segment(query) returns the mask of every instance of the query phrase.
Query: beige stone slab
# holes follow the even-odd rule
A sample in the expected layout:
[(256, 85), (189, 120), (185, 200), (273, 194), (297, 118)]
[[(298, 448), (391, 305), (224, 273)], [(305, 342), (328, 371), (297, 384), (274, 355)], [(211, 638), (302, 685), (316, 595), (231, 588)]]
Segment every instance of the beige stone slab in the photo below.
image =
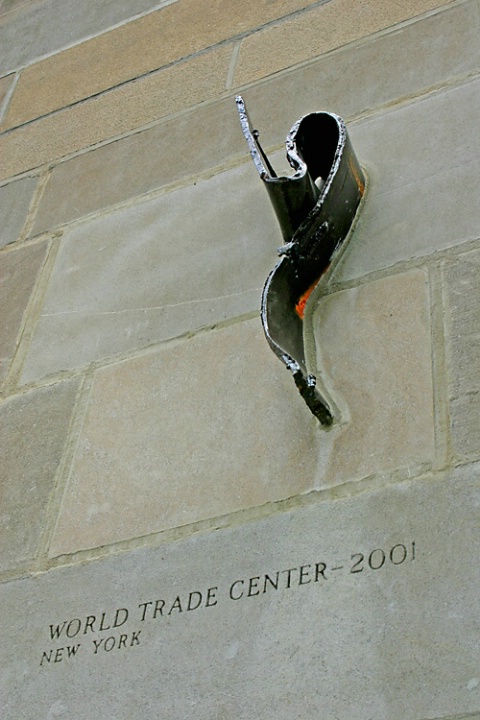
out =
[(320, 481), (322, 485), (331, 485), (380, 473), (387, 474), (398, 468), (415, 476), (418, 468), (431, 466), (434, 459), (434, 427), (430, 329), (427, 278), (423, 271), (414, 271), (376, 281), (360, 287), (343, 291), (321, 298), (313, 317), (317, 369), (340, 408), (343, 424), (326, 434), (321, 444), (321, 464)]
[[(283, 143), (290, 126), (303, 114), (318, 109), (332, 110), (347, 118), (462, 76), (478, 68), (478, 9), (476, 3), (466, 3), (417, 21), (387, 35), (378, 37), (357, 48), (346, 48), (303, 67), (265, 81), (244, 92), (253, 121), (260, 130), (265, 146)], [(246, 155), (246, 144), (240, 130), (233, 97), (196, 109), (182, 116), (57, 165), (48, 183), (37, 215), (34, 232), (43, 231), (108, 206)]]
[(123, 85), (104, 94), (6, 133), (0, 137), (0, 152), (2, 156), (2, 166), (0, 178), (6, 178), (55, 160), (95, 144), (120, 135), (166, 116), (220, 95), (224, 92), (231, 52), (231, 48), (223, 46), (192, 59)]
[(50, 550), (52, 556), (103, 545), (199, 521), (304, 493), (314, 486), (318, 447), (321, 437), (318, 425), (304, 405), (289, 375), (271, 352), (264, 339), (260, 321), (256, 319), (203, 335), (169, 348), (96, 372), (88, 409)]
[[(118, 24), (126, 21), (133, 16), (153, 10), (164, 4), (159, 0), (90, 0), (37, 0), (28, 3), (15, 0), (4, 0), (2, 7), (11, 11), (0, 18), (0, 75), (29, 64), (43, 56), (52, 54), (94, 35), (101, 33)], [(176, 0), (166, 0), (172, 2)]]
[[(471, 465), (439, 477), (399, 484), (341, 500), (331, 500), (235, 527), (197, 535), (184, 540), (66, 567), (2, 586), (4, 623), (0, 657), (4, 720), (44, 717), (114, 720), (151, 720), (152, 716), (172, 719), (225, 720), (332, 718), (339, 720), (474, 720), (480, 708), (478, 588), (479, 584), (479, 466)], [(315, 581), (316, 563), (325, 564), (324, 574)], [(52, 640), (51, 626), (61, 634)]]
[(0, 188), (0, 248), (17, 240), (25, 223), (32, 198), (38, 183), (38, 178), (27, 178), (14, 182)]
[(267, 230), (260, 220), (273, 214), (267, 196), (257, 184), (258, 180), (254, 166), (246, 165), (140, 204), (82, 224), (65, 233), (24, 369), (22, 381), (30, 381), (61, 370), (77, 367), (221, 322), (258, 309), (264, 281), (278, 259), (276, 252), (280, 239), (275, 220)]
[(403, 2), (385, 2), (381, 0), (362, 1), (354, 0), (335, 0), (313, 8), (299, 17), (285, 20), (284, 22), (245, 38), (242, 42), (234, 79), (236, 86), (249, 83), (357, 40), (428, 11), (446, 5), (449, 0), (407, 0)]
[(479, 399), (480, 389), (480, 308), (478, 298), (478, 288), (480, 280), (480, 253), (476, 251), (459, 256), (444, 265), (444, 277), (446, 309), (447, 354), (449, 366), (449, 388), (453, 446), (456, 457), (463, 460), (479, 455), (478, 432), (480, 417)]
[(22, 73), (2, 128), (10, 128), (51, 112), (152, 71), (223, 41), (254, 29), (279, 17), (312, 4), (316, 0), (284, 0), (272, 3), (267, 0), (245, 0), (241, 3), (202, 2), (200, 6), (198, 0), (182, 0), (46, 59), (25, 69)]
[(0, 542), (1, 546), (0, 571), (10, 570), (33, 559), (39, 550), (39, 543), (45, 527), (49, 501), (55, 481), (55, 476), (64, 448), (78, 384), (77, 379), (33, 391), (5, 401), (0, 406)]
[(0, 254), (0, 305), (2, 309), (2, 320), (0, 324), (0, 381), (3, 381), (15, 353), (17, 340), (21, 329), (23, 317), (36, 282), (39, 271), (45, 261), (47, 250), (45, 242), (35, 245)]
[(478, 238), (480, 211), (476, 191), (480, 177), (476, 159), (480, 151), (480, 139), (476, 129), (476, 119), (480, 111), (480, 82), (475, 80), (466, 84), (429, 97), (402, 108), (351, 126), (351, 135), (356, 150), (370, 177), (370, 189), (345, 261), (338, 271), (338, 279), (346, 280), (413, 258), (417, 258)]

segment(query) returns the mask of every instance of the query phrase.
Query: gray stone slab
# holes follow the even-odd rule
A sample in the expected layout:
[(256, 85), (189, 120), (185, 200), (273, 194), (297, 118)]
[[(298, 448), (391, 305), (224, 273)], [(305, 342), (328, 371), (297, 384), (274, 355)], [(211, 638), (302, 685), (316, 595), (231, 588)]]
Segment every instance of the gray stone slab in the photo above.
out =
[(24, 5), (30, 4), (36, 1), (38, 4), (42, 0), (1, 0), (0, 5), (0, 14), (8, 13), (14, 10), (16, 10), (20, 7)]
[(480, 253), (476, 251), (462, 255), (444, 266), (444, 277), (446, 301), (446, 323), (450, 386), (449, 391), (453, 441), (454, 449), (457, 456), (463, 459), (470, 457), (478, 457), (479, 452), (478, 439), (478, 430), (480, 422), (480, 318), (479, 286), (480, 282)]
[[(243, 91), (252, 116), (266, 146), (283, 143), (290, 126), (302, 115), (313, 110), (330, 110), (348, 118), (473, 72), (478, 68), (478, 9), (475, 2), (468, 2), (410, 24), (385, 36), (378, 37), (358, 47), (341, 50), (300, 68), (260, 83)], [(47, 186), (37, 215), (34, 232), (44, 231), (127, 199), (246, 155), (246, 145), (241, 133), (233, 97), (206, 107), (201, 107), (182, 117), (113, 143), (61, 164), (55, 168)]]
[[(100, 3), (95, 0), (43, 0), (43, 2), (36, 2), (19, 5), (14, 4), (11, 15), (5, 15), (0, 24), (0, 76), (30, 63), (41, 57), (58, 51), (81, 41), (90, 36), (98, 34), (117, 24), (127, 20), (136, 15), (150, 11), (165, 4), (157, 0), (104, 0)], [(172, 2), (177, 0), (166, 0)]]
[(261, 218), (274, 216), (266, 194), (261, 188), (253, 166), (246, 165), (130, 208), (117, 211), (108, 216), (81, 225), (65, 234), (41, 315), (26, 362), (22, 379), (31, 380), (56, 371), (81, 365), (217, 323), (259, 308), (261, 289), (267, 275), (277, 260), (276, 249), (281, 241), (274, 219), (269, 230), (260, 225)]
[(351, 135), (356, 150), (370, 177), (370, 188), (346, 258), (337, 275), (338, 279), (346, 280), (475, 239), (479, 237), (480, 213), (477, 192), (480, 174), (476, 160), (480, 152), (480, 137), (476, 128), (480, 107), (480, 81), (475, 80), (469, 83), (423, 99), (401, 108), (351, 126)]
[(0, 305), (2, 309), (2, 320), (0, 324), (0, 382), (3, 381), (15, 353), (22, 326), (23, 319), (40, 270), (45, 260), (47, 252), (47, 243), (39, 243), (34, 245), (17, 249), (2, 253), (0, 265)]
[(9, 184), (0, 188), (0, 248), (17, 240), (26, 220), (27, 215), (34, 192), (39, 178), (27, 178), (22, 180)]
[(149, 720), (153, 717), (250, 720), (257, 717), (267, 720), (320, 717), (342, 720), (420, 720), (469, 716), (480, 712), (478, 590), (479, 586), (479, 465), (459, 468), (448, 477), (410, 482), (341, 500), (331, 500), (230, 529), (225, 529), (173, 543), (62, 569), (8, 583), (1, 588), (3, 621), (0, 670), (3, 720), (32, 720), (41, 717), (114, 720)]
[(2, 550), (0, 557), (0, 571), (10, 570), (34, 558), (39, 549), (40, 538), (45, 527), (47, 510), (57, 471), (67, 436), (69, 423), (79, 382), (74, 380), (36, 390), (7, 400), (0, 405), (0, 543)]

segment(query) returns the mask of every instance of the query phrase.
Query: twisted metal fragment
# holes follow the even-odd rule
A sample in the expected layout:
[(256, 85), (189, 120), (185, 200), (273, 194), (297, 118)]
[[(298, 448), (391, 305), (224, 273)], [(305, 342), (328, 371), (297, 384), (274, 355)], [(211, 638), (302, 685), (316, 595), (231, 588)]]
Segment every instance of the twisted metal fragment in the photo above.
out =
[(301, 394), (311, 411), (323, 425), (330, 425), (333, 420), (331, 409), (317, 387), (316, 377), (307, 371), (305, 356), (303, 322), (305, 307), (309, 297), (327, 271), (338, 258), (351, 229), (365, 189), (365, 177), (355, 155), (343, 120), (335, 114), (323, 112), (312, 113), (301, 118), (292, 128), (286, 139), (287, 160), (295, 173), (289, 177), (277, 177), (259, 142), (259, 134), (250, 123), (243, 98), (237, 95), (236, 101), (242, 129), (258, 172), (265, 185), (280, 225), (285, 244), (279, 251), (282, 257), (267, 279), (263, 291), (261, 309), (261, 317), (266, 337), (273, 351), (290, 371)]

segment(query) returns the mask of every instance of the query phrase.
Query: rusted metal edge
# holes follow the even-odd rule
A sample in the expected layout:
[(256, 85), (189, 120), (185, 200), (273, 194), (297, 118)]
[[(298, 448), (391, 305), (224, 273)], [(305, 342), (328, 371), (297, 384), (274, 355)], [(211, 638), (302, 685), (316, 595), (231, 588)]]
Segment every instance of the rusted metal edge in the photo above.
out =
[(259, 133), (251, 125), (242, 96), (237, 96), (236, 100), (241, 126), (257, 171), (265, 185), (279, 222), (285, 243), (279, 252), (282, 257), (267, 279), (262, 293), (261, 316), (266, 337), (273, 351), (290, 371), (301, 394), (311, 411), (323, 425), (331, 425), (333, 421), (332, 410), (318, 388), (316, 376), (308, 373), (305, 357), (303, 322), (305, 307), (310, 295), (339, 256), (351, 229), (365, 189), (365, 176), (353, 150), (344, 121), (334, 113), (318, 112), (304, 116), (293, 126), (286, 138), (287, 159), (294, 172), (290, 177), (277, 177), (259, 142)]

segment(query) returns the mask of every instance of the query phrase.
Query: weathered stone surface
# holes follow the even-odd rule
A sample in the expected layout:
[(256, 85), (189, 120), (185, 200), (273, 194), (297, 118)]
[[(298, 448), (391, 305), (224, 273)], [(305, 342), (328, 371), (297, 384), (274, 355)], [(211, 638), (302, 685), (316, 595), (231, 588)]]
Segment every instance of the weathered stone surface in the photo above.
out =
[(220, 165), (224, 162), (246, 154), (246, 144), (241, 131), (235, 104), (231, 99), (210, 105), (197, 107), (194, 111), (71, 159), (56, 166), (48, 182), (37, 214), (33, 232), (37, 233), (83, 216), (95, 211)]
[(255, 319), (197, 337), (148, 355), (96, 372), (88, 410), (50, 551), (52, 556), (98, 546), (214, 517), (304, 493), (314, 486), (318, 447), (321, 437), (316, 422), (304, 405), (289, 375), (271, 352), (264, 339), (260, 321)]
[(0, 118), (2, 118), (5, 109), (3, 105), (8, 92), (9, 91), (14, 80), (15, 75), (10, 75), (0, 78)]
[(22, 126), (0, 137), (0, 152), (2, 156), (1, 180), (55, 160), (95, 144), (118, 136), (166, 116), (220, 95), (224, 92), (230, 57), (232, 49), (226, 45), (215, 49), (113, 89), (108, 92)]
[(446, 291), (446, 324), (450, 387), (450, 407), (454, 450), (457, 457), (463, 459), (479, 456), (478, 430), (480, 421), (480, 335), (479, 331), (480, 305), (478, 297), (480, 281), (480, 253), (476, 251), (460, 256), (444, 266), (444, 279)]
[(414, 476), (423, 467), (430, 467), (434, 459), (434, 427), (430, 329), (427, 280), (425, 272), (416, 271), (383, 279), (358, 288), (350, 289), (324, 297), (319, 303), (312, 320), (317, 353), (317, 366), (340, 409), (344, 422), (325, 435), (321, 443), (321, 467), (319, 476), (321, 485), (331, 485), (380, 473), (387, 474), (400, 468)]
[(431, 96), (394, 111), (350, 126), (354, 146), (370, 177), (370, 189), (347, 256), (338, 275), (340, 279), (348, 279), (410, 259), (419, 257), (478, 238), (480, 211), (476, 191), (480, 178), (480, 172), (476, 159), (480, 152), (480, 137), (472, 120), (480, 114), (480, 82), (476, 80)]
[[(55, 476), (63, 451), (78, 384), (76, 380), (61, 383), (27, 393), (7, 400), (0, 405), (0, 542), (2, 549), (0, 557), (0, 571), (9, 570), (33, 558), (38, 551), (38, 545), (45, 526), (48, 504), (55, 480)], [(2, 601), (2, 619), (6, 619)], [(4, 699), (4, 687), (1, 695)]]
[(17, 339), (20, 331), (23, 317), (40, 269), (45, 259), (47, 250), (45, 242), (35, 245), (8, 252), (2, 253), (0, 265), (0, 305), (2, 309), (2, 321), (0, 325), (0, 382), (3, 380), (15, 352)]
[[(445, 9), (435, 16), (422, 19), (385, 36), (377, 37), (359, 47), (344, 49), (310, 64), (261, 83), (244, 91), (251, 115), (266, 146), (283, 143), (290, 126), (302, 115), (315, 109), (328, 109), (348, 118), (461, 76), (478, 68), (478, 9), (474, 2)], [(74, 158), (57, 166), (47, 185), (35, 224), (35, 232), (43, 231), (113, 204), (206, 170), (246, 154), (246, 145), (240, 130), (233, 97), (205, 107), (200, 107), (180, 117)]]
[(141, 347), (252, 311), (259, 307), (261, 290), (266, 277), (276, 262), (279, 234), (274, 221), (268, 233), (251, 221), (272, 214), (268, 198), (259, 183), (254, 167), (247, 165), (141, 204), (83, 224), (65, 234), (24, 370), (23, 379), (30, 380), (64, 369), (83, 365), (107, 356)]
[(119, 720), (151, 720), (152, 714), (170, 718), (275, 719), (322, 717), (344, 720), (420, 720), (480, 714), (478, 589), (479, 585), (479, 466), (473, 465), (455, 471), (449, 476), (405, 483), (346, 499), (325, 502), (244, 525), (196, 536), (186, 540), (49, 572), (30, 579), (12, 582), (2, 587), (3, 641), (0, 646), (3, 717), (7, 720), (36, 717)]
[[(90, 36), (101, 32), (136, 15), (159, 7), (166, 3), (155, 0), (104, 0), (100, 3), (95, 0), (44, 0), (40, 2), (18, 2), (14, 0), (3, 0), (2, 10), (10, 10), (14, 11), (0, 19), (0, 75), (30, 63), (37, 58), (54, 53), (63, 48), (79, 42)], [(166, 0), (172, 2), (176, 0)]]
[(32, 0), (1, 0), (0, 5), (0, 14), (8, 13), (16, 9), (22, 5), (28, 4)]
[(240, 4), (204, 3), (200, 13), (197, 0), (182, 0), (67, 50), (35, 64), (22, 72), (3, 127), (10, 128), (73, 103), (195, 53), (232, 37), (252, 30), (283, 15), (312, 4), (316, 0), (284, 0), (272, 3), (267, 0), (245, 0)]
[(448, 0), (404, 0), (404, 2), (383, 2), (379, 0), (364, 2), (359, 6), (357, 0), (334, 0), (314, 8), (298, 17), (290, 19), (245, 38), (242, 42), (235, 78), (235, 84), (240, 85), (251, 82), (298, 63), (320, 55), (361, 38), (432, 9), (447, 4)]
[(22, 180), (9, 184), (0, 188), (0, 247), (4, 246), (17, 240), (25, 222), (30, 204), (39, 178), (27, 178)]

